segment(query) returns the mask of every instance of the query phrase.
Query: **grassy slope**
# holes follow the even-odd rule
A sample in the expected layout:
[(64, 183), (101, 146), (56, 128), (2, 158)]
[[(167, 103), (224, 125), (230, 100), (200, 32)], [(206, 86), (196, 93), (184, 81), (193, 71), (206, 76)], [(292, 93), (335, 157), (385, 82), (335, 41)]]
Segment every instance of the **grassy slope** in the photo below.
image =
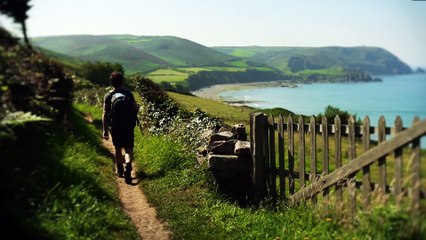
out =
[[(181, 169), (170, 168), (160, 172), (161, 166), (167, 166), (175, 152), (179, 153), (183, 151), (180, 146), (166, 137), (154, 137), (148, 135), (138, 139), (136, 148), (137, 160), (147, 177), (142, 183), (145, 192), (152, 203), (157, 206), (159, 216), (167, 219), (177, 239), (367, 239), (393, 239), (418, 237), (426, 230), (425, 221), (421, 222), (421, 226), (415, 230), (409, 214), (401, 212), (393, 206), (380, 207), (369, 213), (360, 213), (356, 219), (339, 217), (334, 209), (328, 209), (324, 206), (314, 210), (310, 206), (302, 205), (292, 208), (281, 206), (273, 210), (266, 208), (242, 208), (221, 198), (215, 191), (211, 184), (211, 179), (207, 170), (196, 166), (194, 156), (185, 155), (181, 161), (187, 166)], [(198, 107), (213, 115), (225, 117), (228, 123), (232, 124), (248, 118), (246, 113), (231, 116), (237, 109), (219, 102), (173, 93), (169, 93), (176, 101), (187, 108), (192, 110)]]
[(303, 56), (312, 63), (326, 66), (326, 68), (339, 67), (348, 66), (352, 68), (360, 68), (365, 70), (374, 74), (392, 74), (391, 70), (395, 65), (405, 73), (410, 73), (411, 71), (408, 66), (391, 53), (381, 48), (373, 47), (322, 47), (318, 48), (308, 47), (215, 47), (216, 50), (238, 57), (242, 57), (253, 61), (264, 62), (285, 72), (290, 73), (287, 64), (289, 60), (292, 56)]
[(171, 36), (161, 36), (153, 37), (124, 35), (126, 36), (114, 36), (112, 37), (126, 44), (129, 44), (135, 47), (160, 58), (175, 66), (192, 66), (215, 65), (223, 62), (231, 58), (231, 57), (199, 44), (185, 39)]
[(230, 59), (231, 57), (204, 46), (188, 40), (175, 37), (150, 37), (126, 35), (103, 35), (99, 36), (85, 35), (75, 35), (71, 36), (43, 37), (33, 39), (35, 45), (60, 53), (87, 60), (99, 60), (120, 63), (126, 68), (127, 72), (143, 72), (165, 66), (187, 66), (216, 65)]
[[(15, 239), (137, 239), (137, 234), (130, 221), (121, 210), (117, 196), (111, 161), (112, 157), (100, 144), (98, 127), (92, 124), (86, 124), (81, 115), (78, 111), (74, 111), (71, 117), (72, 121), (72, 131), (47, 123), (33, 123), (27, 126), (16, 126), (18, 137), (23, 134), (5, 153), (8, 160), (1, 169), (2, 192), (6, 192), (10, 197), (2, 199), (2, 225), (5, 230), (1, 235)], [(80, 106), (79, 109), (86, 112), (90, 110), (95, 118), (94, 123), (99, 124), (100, 113), (98, 109), (90, 109)]]
[(231, 106), (215, 100), (203, 99), (198, 97), (170, 92), (169, 91), (169, 95), (177, 102), (185, 108), (193, 112), (197, 107), (213, 116), (218, 117), (230, 125), (233, 125), (237, 123), (243, 123), (248, 127), (249, 119), (249, 114), (258, 111), (254, 109), (247, 107), (239, 107)]
[(126, 44), (111, 37), (107, 36), (79, 35), (74, 35), (72, 36), (42, 37), (33, 39), (33, 44), (40, 47), (63, 54), (69, 55), (79, 59), (95, 61), (102, 61), (117, 62), (123, 65), (128, 72), (144, 71), (169, 64), (167, 62), (136, 47)]

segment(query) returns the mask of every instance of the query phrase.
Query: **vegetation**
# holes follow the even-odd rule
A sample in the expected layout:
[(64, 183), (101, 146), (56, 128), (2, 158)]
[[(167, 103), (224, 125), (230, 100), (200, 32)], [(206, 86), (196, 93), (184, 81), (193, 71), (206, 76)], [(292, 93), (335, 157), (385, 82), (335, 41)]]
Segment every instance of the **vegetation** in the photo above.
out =
[[(30, 48), (21, 45), (4, 30), (0, 29), (1, 38), (0, 55), (1, 104), (0, 109), (0, 147), (2, 168), (0, 170), (0, 192), (2, 192), (0, 224), (3, 228), (2, 237), (7, 239), (136, 239), (138, 235), (119, 205), (111, 164), (111, 155), (99, 144), (99, 125), (88, 125), (83, 118), (81, 111), (88, 112), (86, 108), (73, 109), (71, 105), (72, 101), (73, 81), (63, 70), (62, 66)], [(89, 109), (100, 117), (100, 107), (96, 111)], [(99, 117), (92, 123), (101, 123)]]
[[(90, 80), (79, 78), (74, 82), (63, 70), (61, 66), (35, 51), (21, 46), (5, 31), (1, 29), (0, 66), (0, 96), (3, 101), (0, 110), (0, 149), (3, 165), (0, 171), (2, 198), (0, 223), (6, 229), (2, 236), (7, 239), (134, 239), (138, 237), (128, 218), (123, 213), (118, 202), (112, 171), (111, 155), (100, 145), (100, 99), (105, 90), (99, 77)], [(387, 206), (365, 213), (360, 213), (356, 219), (341, 218), (333, 209), (315, 209), (307, 203), (294, 207), (282, 205), (274, 207), (267, 205), (243, 208), (225, 198), (218, 190), (206, 165), (197, 163), (195, 149), (206, 143), (198, 137), (205, 130), (219, 127), (223, 120), (230, 124), (247, 121), (248, 114), (256, 110), (244, 107), (233, 107), (214, 101), (200, 99), (192, 96), (165, 92), (149, 79), (137, 74), (132, 79), (142, 103), (141, 118), (146, 129), (143, 134), (136, 132), (136, 160), (140, 167), (139, 175), (143, 177), (142, 186), (150, 201), (156, 206), (160, 217), (167, 220), (176, 239), (332, 239), (336, 238), (349, 239), (373, 238), (380, 239), (421, 238), (426, 230), (424, 221), (417, 221), (393, 206)], [(208, 49), (200, 45), (194, 50), (197, 55), (187, 49), (195, 43), (171, 37), (164, 37), (157, 43), (155, 37), (139, 37), (122, 35), (99, 38), (92, 36), (78, 36), (70, 39), (89, 43), (74, 55), (89, 60), (94, 56), (99, 56), (101, 61), (117, 55), (125, 69), (152, 70), (167, 66), (198, 66), (181, 73), (199, 77), (195, 85), (180, 86), (188, 88), (206, 86), (200, 81), (207, 79), (208, 84), (215, 83), (215, 79), (224, 82), (263, 80), (283, 75), (282, 73), (257, 62), (264, 62), (258, 55), (270, 56), (267, 49), (234, 49), (237, 58)], [(313, 57), (302, 56), (304, 69), (291, 66), (295, 75), (305, 71), (323, 71)], [(59, 37), (52, 40), (56, 49), (68, 49), (69, 39)], [(348, 114), (340, 109), (329, 106), (324, 114)], [(73, 83), (77, 84), (76, 101), (83, 104), (72, 104)], [(290, 114), (284, 109), (270, 109), (269, 113)], [(221, 72), (209, 65), (222, 65), (229, 70)], [(109, 64), (105, 63), (94, 67), (101, 69)], [(374, 59), (375, 55), (367, 55), (367, 59)], [(141, 61), (135, 61), (137, 56), (143, 56)], [(257, 68), (250, 68), (244, 65), (253, 65)], [(183, 49), (179, 53), (173, 49)], [(187, 57), (185, 50), (192, 55)], [(287, 72), (290, 66), (283, 67)]]
[[(8, 125), (11, 141), (2, 137), (0, 147), (2, 155), (2, 166), (0, 173), (2, 183), (0, 191), (9, 197), (2, 198), (1, 211), (1, 223), (4, 229), (2, 233), (5, 239), (137, 239), (137, 234), (130, 221), (121, 210), (117, 195), (112, 169), (111, 156), (100, 144), (99, 140), (100, 132), (92, 125), (88, 125), (83, 118), (79, 110), (73, 110), (69, 121), (70, 129), (64, 129), (61, 125), (48, 122), (29, 122), (12, 126)], [(86, 109), (80, 107), (80, 110), (87, 111)], [(101, 116), (98, 109), (97, 115)]]
[(325, 108), (324, 113), (317, 114), (317, 121), (321, 122), (324, 115), (327, 119), (327, 122), (330, 123), (334, 123), (334, 120), (336, 116), (339, 116), (340, 119), (342, 124), (347, 124), (347, 122), (350, 116), (353, 116), (355, 121), (356, 119), (356, 115), (350, 114), (349, 112), (341, 110), (339, 108), (329, 105)]
[[(144, 74), (167, 89), (181, 91), (189, 91), (214, 84), (225, 83), (282, 80), (289, 80), (307, 82), (320, 82), (377, 81), (372, 75), (389, 74), (403, 74), (412, 72), (409, 66), (384, 49), (372, 47), (325, 47), (321, 48), (283, 47), (219, 47), (209, 48), (187, 40), (175, 37), (157, 37), (122, 35), (109, 35), (99, 36), (77, 35), (75, 36), (49, 37), (37, 38), (33, 40), (37, 46), (84, 60), (118, 62), (123, 66), (127, 73), (140, 73)], [(191, 71), (190, 68), (197, 69), (208, 69)]]
[[(171, 120), (167, 125), (175, 126), (174, 130), (160, 133), (155, 131), (155, 135), (145, 135), (137, 140), (136, 152), (138, 164), (142, 167), (141, 174), (146, 177), (142, 182), (142, 186), (149, 199), (156, 207), (160, 217), (167, 219), (176, 239), (302, 239), (332, 239), (336, 238), (345, 239), (362, 239), (366, 238), (383, 239), (419, 238), (426, 229), (423, 221), (418, 224), (406, 213), (393, 206), (380, 207), (368, 212), (360, 212), (357, 218), (344, 218), (331, 207), (315, 208), (308, 203), (293, 207), (289, 207), (282, 205), (272, 209), (267, 206), (242, 208), (235, 203), (228, 201), (216, 190), (214, 182), (206, 166), (197, 164), (195, 155), (191, 154), (191, 144), (186, 140), (182, 141), (181, 137), (192, 132), (191, 121), (184, 121), (188, 124), (174, 125)], [(195, 109), (199, 106), (205, 109), (216, 104), (217, 109), (221, 103), (202, 99), (196, 102), (194, 97), (173, 93), (169, 93), (171, 97), (189, 109)], [(172, 133), (179, 130), (186, 133), (179, 136)], [(153, 118), (157, 117), (164, 118), (161, 114), (150, 114)], [(185, 168), (176, 167), (176, 162)], [(223, 111), (236, 111), (228, 109)]]
[(24, 36), (24, 40), (27, 46), (29, 45), (29, 40), (27, 35), (26, 20), (28, 17), (27, 13), (28, 11), (31, 7), (29, 4), (30, 0), (1, 0), (0, 3), (0, 13), (4, 14), (12, 18), (17, 23), (21, 24), (23, 36)]
[(62, 67), (44, 56), (30, 48), (18, 44), (10, 35), (7, 31), (0, 29), (0, 35), (2, 39), (0, 47), (0, 95), (2, 102), (0, 109), (0, 119), (4, 118), (9, 112), (22, 111), (26, 112), (30, 111), (34, 114), (48, 117), (60, 121), (66, 116), (69, 109), (70, 109), (73, 83), (71, 78), (63, 72)]
[(337, 67), (360, 70), (364, 72), (376, 75), (385, 74), (398, 74), (411, 73), (412, 71), (409, 66), (401, 61), (395, 56), (389, 52), (381, 48), (369, 47), (321, 47), (317, 48), (311, 47), (214, 47), (215, 50), (238, 57), (245, 56), (247, 60), (258, 62), (266, 62), (269, 66), (277, 68), (281, 70), (286, 74), (301, 72), (308, 70), (330, 69)]
[(92, 82), (93, 83), (103, 86), (109, 86), (110, 84), (108, 80), (111, 72), (116, 71), (122, 72), (124, 75), (124, 69), (122, 65), (118, 63), (113, 64), (108, 62), (87, 62), (81, 66), (81, 73), (82, 77)]

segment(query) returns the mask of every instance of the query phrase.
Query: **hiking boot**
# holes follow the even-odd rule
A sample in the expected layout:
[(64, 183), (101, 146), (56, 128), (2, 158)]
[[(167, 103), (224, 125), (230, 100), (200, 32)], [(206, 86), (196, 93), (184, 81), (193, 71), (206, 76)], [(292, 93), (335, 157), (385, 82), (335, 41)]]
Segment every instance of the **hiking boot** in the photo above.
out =
[(128, 164), (126, 164), (124, 175), (125, 181), (125, 183), (130, 184), (132, 183), (132, 179), (131, 175), (132, 167), (130, 163)]
[(122, 164), (117, 164), (117, 169), (116, 173), (117, 177), (121, 177), (120, 178), (124, 177), (123, 172), (124, 172), (124, 168)]

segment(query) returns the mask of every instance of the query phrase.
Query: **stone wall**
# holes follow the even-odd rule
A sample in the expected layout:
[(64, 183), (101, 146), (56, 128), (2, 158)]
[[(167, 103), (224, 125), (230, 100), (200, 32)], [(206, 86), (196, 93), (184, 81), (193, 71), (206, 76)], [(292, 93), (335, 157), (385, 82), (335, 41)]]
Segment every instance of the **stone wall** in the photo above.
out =
[(221, 193), (243, 205), (247, 204), (250, 198), (250, 194), (252, 183), (251, 177), (252, 161), (250, 150), (250, 142), (247, 141), (247, 136), (245, 126), (241, 124), (237, 124), (231, 128), (227, 127), (222, 127), (216, 133), (212, 130), (206, 131), (202, 136), (208, 143), (207, 147), (199, 150), (199, 160), (206, 162), (214, 177)]

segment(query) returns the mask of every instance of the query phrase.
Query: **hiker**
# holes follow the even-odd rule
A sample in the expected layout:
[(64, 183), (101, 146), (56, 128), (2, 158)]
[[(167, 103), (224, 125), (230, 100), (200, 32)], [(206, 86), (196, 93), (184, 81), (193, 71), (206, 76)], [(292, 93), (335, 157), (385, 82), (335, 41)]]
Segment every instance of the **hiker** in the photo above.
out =
[(109, 139), (109, 131), (110, 129), (113, 144), (115, 148), (115, 155), (116, 173), (118, 177), (124, 177), (127, 184), (131, 184), (131, 176), (133, 156), (134, 138), (134, 127), (136, 126), (137, 112), (137, 106), (133, 94), (129, 91), (122, 88), (122, 85), (124, 78), (122, 73), (115, 71), (110, 74), (109, 80), (114, 89), (104, 96), (102, 119), (103, 131), (103, 138), (107, 140)]

